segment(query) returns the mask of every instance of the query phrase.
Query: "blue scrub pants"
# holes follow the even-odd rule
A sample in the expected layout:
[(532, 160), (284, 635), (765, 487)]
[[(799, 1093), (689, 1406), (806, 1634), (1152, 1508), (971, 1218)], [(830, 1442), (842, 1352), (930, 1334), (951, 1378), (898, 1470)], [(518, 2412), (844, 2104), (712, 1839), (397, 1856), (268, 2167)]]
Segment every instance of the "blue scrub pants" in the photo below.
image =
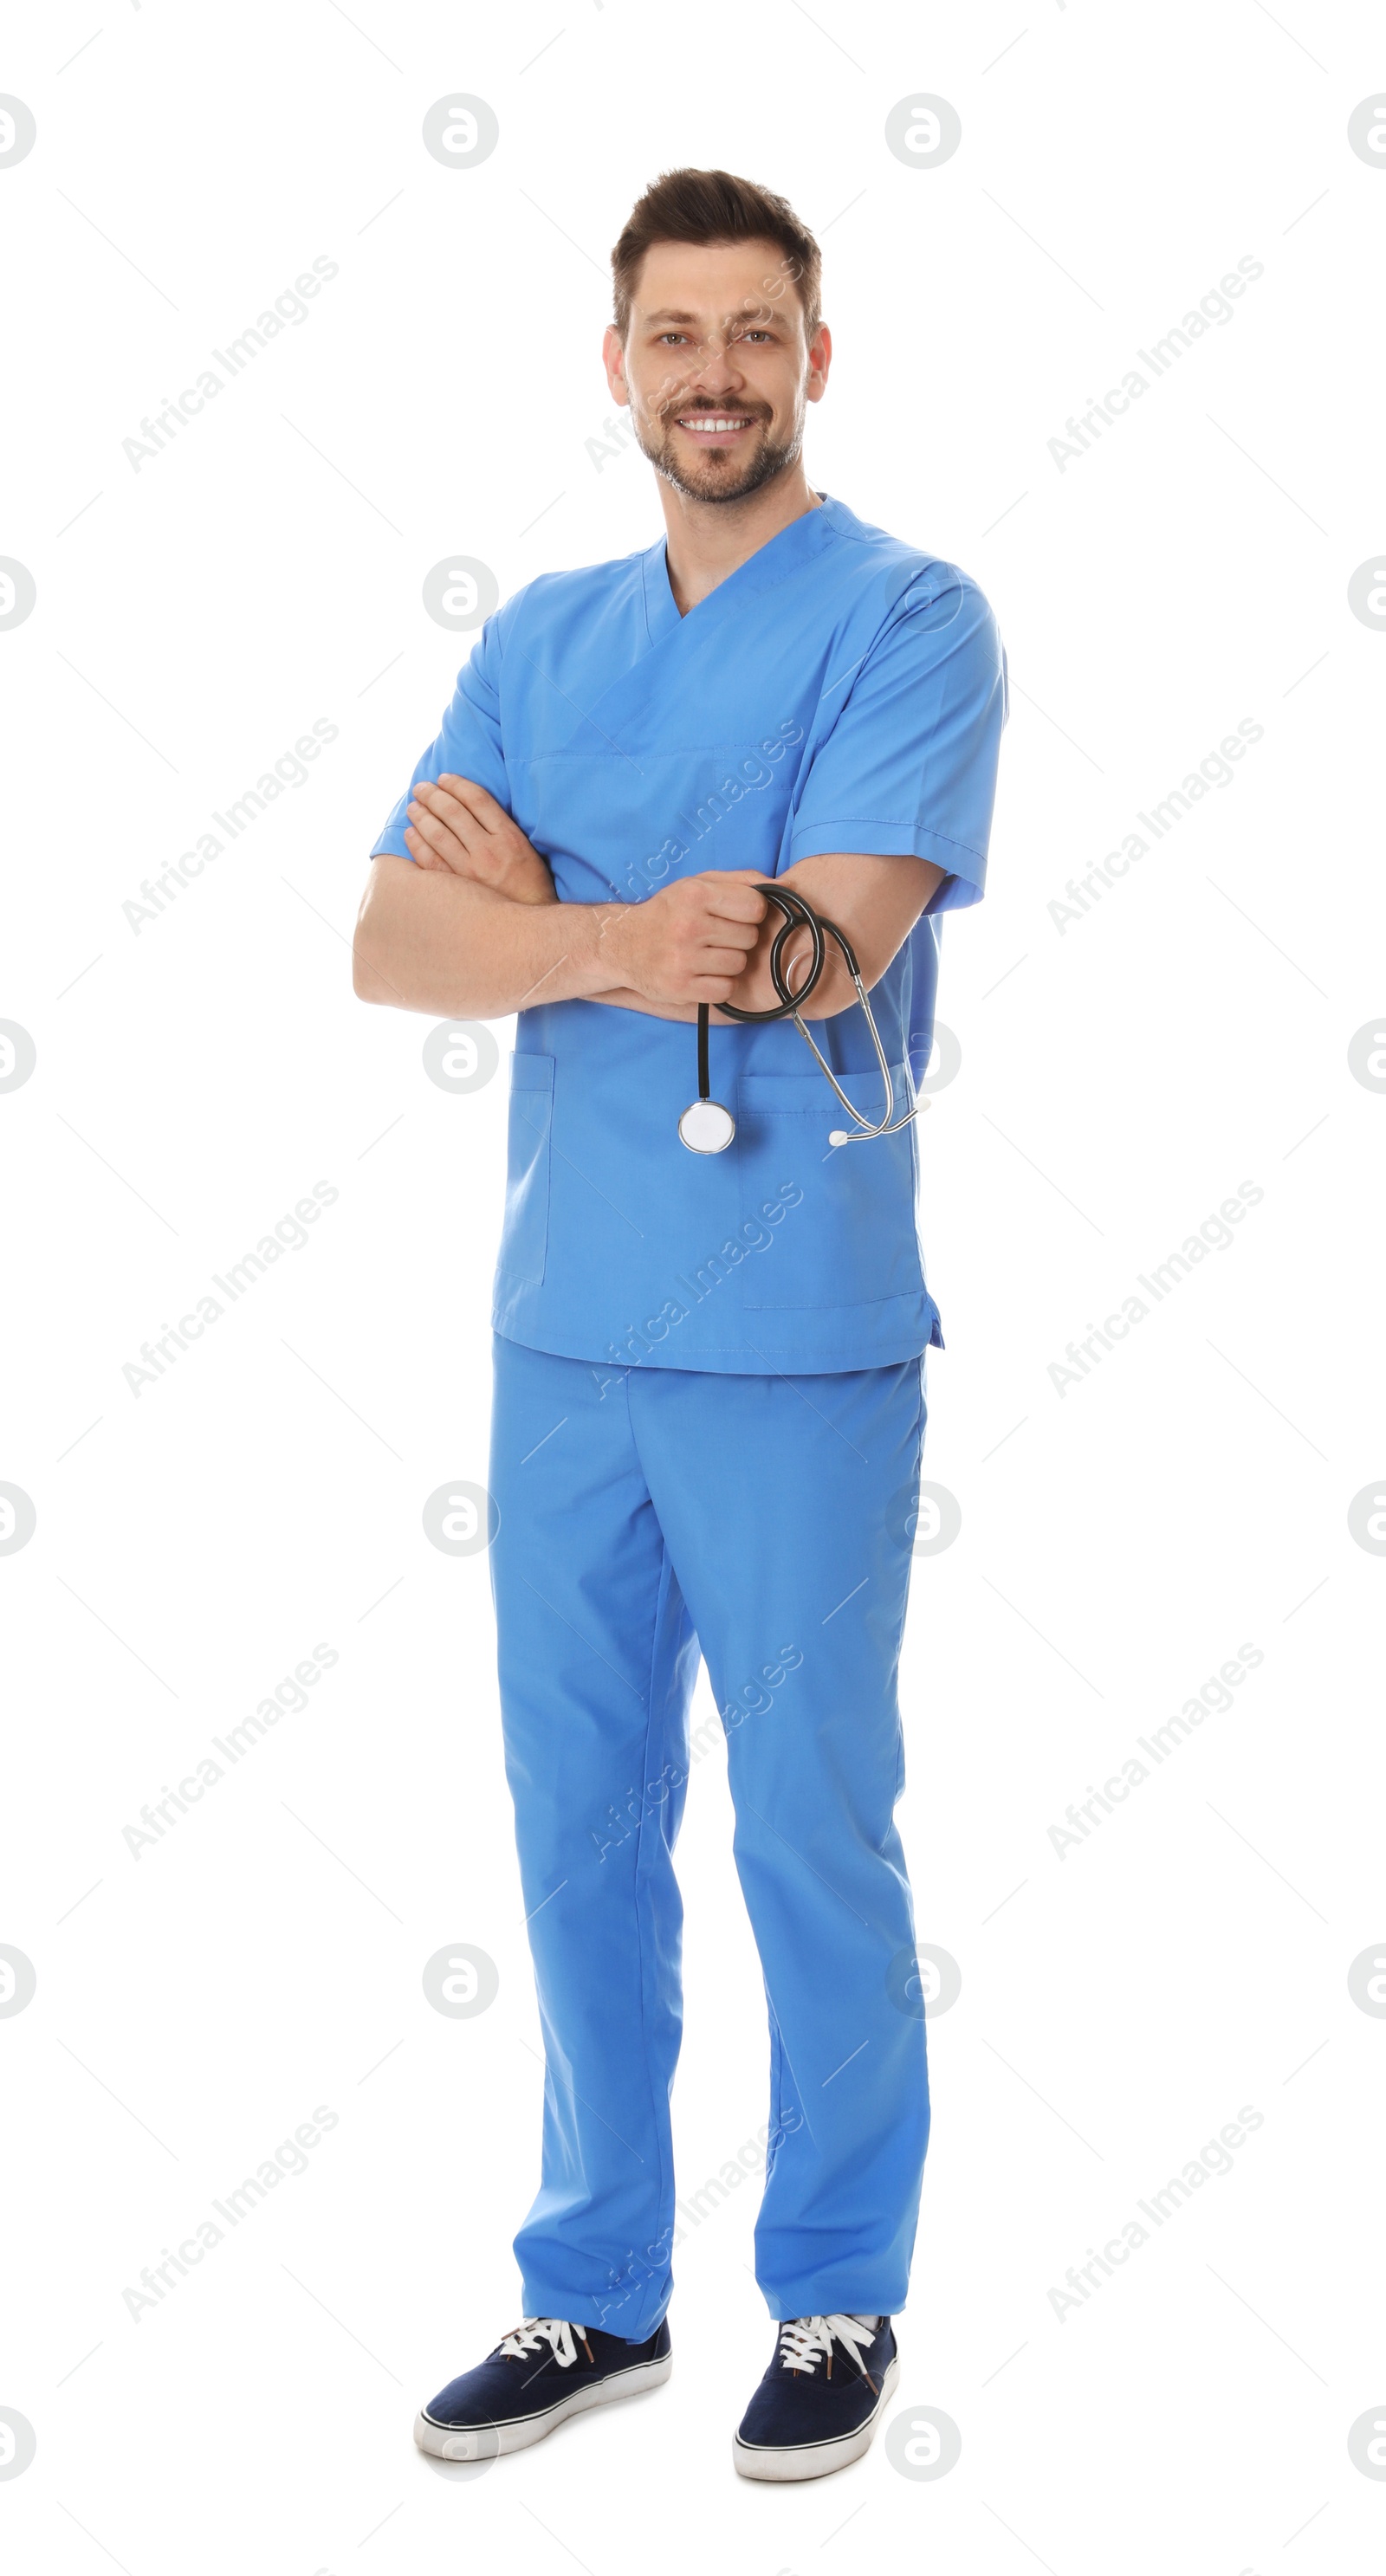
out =
[(928, 2130), (925, 2028), (910, 1970), (915, 1936), (909, 1885), (893, 1812), (904, 1779), (897, 1685), (924, 1425), (923, 1362), (795, 1378), (587, 1364), (497, 1338), (490, 1486), (500, 1519), (491, 1551), (505, 1748), (547, 2061), (541, 2187), (516, 2241), (526, 2314), (554, 2315), (643, 2341), (667, 2309), (677, 2220), (669, 2101), (681, 2036), (681, 1900), (672, 1862), (690, 1762), (689, 1707), (700, 1651), (726, 1731), (737, 1868), (761, 1960), (769, 2010), (771, 2082), (766, 2184), (755, 2233), (756, 2273), (772, 2315), (899, 2312), (905, 2300)]

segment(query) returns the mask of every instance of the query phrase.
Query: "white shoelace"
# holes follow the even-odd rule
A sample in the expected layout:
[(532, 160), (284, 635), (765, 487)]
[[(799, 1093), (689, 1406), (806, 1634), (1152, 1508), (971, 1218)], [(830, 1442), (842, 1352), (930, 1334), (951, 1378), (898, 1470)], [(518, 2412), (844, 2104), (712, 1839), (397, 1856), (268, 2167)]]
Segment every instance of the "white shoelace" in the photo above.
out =
[(549, 2318), (529, 2318), (502, 2340), (498, 2350), (504, 2355), (522, 2359), (539, 2350), (545, 2341), (549, 2344), (552, 2355), (560, 2367), (567, 2368), (576, 2360), (577, 2354), (572, 2325), (567, 2321)]
[(832, 2347), (834, 2338), (844, 2347), (859, 2374), (869, 2377), (861, 2358), (863, 2348), (869, 2347), (879, 2329), (854, 2315), (837, 2314), (792, 2320), (782, 2324), (780, 2340), (783, 2368), (814, 2373), (819, 2359), (826, 2359), (828, 2377), (832, 2369)]

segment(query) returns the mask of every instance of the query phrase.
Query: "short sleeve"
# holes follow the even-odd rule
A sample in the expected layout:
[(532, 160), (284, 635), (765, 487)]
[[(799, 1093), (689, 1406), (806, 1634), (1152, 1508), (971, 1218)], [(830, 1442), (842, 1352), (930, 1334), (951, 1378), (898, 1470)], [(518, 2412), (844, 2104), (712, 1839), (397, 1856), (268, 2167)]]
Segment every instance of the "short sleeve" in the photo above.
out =
[(791, 839), (791, 860), (832, 853), (918, 856), (945, 870), (945, 879), (927, 908), (930, 914), (979, 901), (984, 887), (1001, 734), (1009, 713), (1006, 657), (993, 614), (978, 587), (954, 565), (934, 563), (911, 584), (863, 658), (832, 728), (812, 755), (801, 788)]
[(488, 618), (467, 664), (460, 673), (438, 737), (416, 764), (409, 789), (396, 803), (376, 837), (371, 856), (388, 853), (410, 858), (403, 834), (412, 788), (421, 780), (435, 781), (444, 771), (465, 777), (485, 788), (510, 812), (511, 801), (501, 743), (499, 679), (502, 648), (499, 612)]

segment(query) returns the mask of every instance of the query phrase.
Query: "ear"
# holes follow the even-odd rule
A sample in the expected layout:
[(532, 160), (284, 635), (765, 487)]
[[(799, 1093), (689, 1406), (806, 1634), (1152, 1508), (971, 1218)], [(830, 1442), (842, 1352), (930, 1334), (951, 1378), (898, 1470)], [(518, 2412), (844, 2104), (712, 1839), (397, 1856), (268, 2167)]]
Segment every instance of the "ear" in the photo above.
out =
[(609, 390), (614, 400), (621, 406), (629, 406), (630, 397), (624, 363), (624, 349), (620, 336), (613, 323), (607, 327), (603, 337), (602, 354)]

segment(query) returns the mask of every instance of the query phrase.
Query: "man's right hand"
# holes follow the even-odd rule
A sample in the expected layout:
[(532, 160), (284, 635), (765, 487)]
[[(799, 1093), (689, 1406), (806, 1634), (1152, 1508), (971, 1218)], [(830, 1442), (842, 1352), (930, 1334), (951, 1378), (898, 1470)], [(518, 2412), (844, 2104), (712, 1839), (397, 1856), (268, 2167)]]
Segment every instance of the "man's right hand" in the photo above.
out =
[(753, 890), (763, 870), (708, 872), (680, 879), (637, 904), (614, 908), (603, 920), (600, 947), (611, 965), (611, 990), (628, 991), (659, 1007), (717, 1006), (732, 996), (760, 939), (768, 908), (766, 898)]

